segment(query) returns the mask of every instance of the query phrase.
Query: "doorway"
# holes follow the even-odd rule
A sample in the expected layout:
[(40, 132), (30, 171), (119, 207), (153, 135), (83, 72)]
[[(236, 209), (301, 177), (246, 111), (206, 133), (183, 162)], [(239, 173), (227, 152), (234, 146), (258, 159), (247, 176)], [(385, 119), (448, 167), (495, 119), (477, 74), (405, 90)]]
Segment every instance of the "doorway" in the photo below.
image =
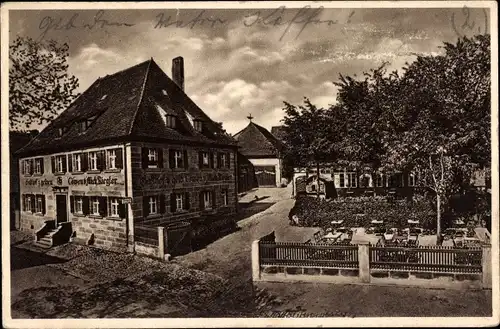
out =
[(56, 195), (56, 225), (59, 225), (59, 223), (67, 222), (68, 218), (67, 199), (67, 195)]

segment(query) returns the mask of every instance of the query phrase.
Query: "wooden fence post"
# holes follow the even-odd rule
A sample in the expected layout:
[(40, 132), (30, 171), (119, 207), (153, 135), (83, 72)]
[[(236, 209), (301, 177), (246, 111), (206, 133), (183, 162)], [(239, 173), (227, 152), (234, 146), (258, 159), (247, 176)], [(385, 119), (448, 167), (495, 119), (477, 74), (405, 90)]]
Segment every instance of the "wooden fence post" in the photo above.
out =
[(359, 272), (359, 276), (360, 282), (365, 283), (370, 283), (370, 275), (369, 252), (369, 243), (364, 241), (358, 244), (358, 252)]
[(251, 254), (252, 272), (252, 278), (253, 282), (260, 281), (260, 265), (259, 244), (259, 240), (255, 240), (252, 244)]
[(483, 288), (490, 289), (492, 288), (492, 274), (491, 253), (491, 245), (489, 244), (483, 244), (482, 247), (482, 284)]
[(158, 258), (162, 259), (162, 261), (165, 257), (165, 247), (166, 249), (165, 242), (165, 228), (163, 227), (158, 227)]

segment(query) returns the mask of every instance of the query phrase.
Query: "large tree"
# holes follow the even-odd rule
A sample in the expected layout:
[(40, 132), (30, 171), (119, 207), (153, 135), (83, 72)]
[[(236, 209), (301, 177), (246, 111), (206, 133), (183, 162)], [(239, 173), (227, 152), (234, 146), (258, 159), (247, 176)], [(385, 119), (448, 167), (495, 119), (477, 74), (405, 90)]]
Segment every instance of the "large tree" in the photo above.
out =
[[(308, 167), (313, 164), (316, 168), (316, 176), (318, 180), (318, 187), (320, 183), (320, 165), (325, 162), (330, 161), (335, 161), (338, 157), (337, 142), (340, 137), (333, 132), (336, 126), (334, 118), (329, 111), (312, 104), (308, 98), (304, 98), (304, 104), (298, 106), (285, 102), (284, 134), (284, 141), (287, 146), (285, 149), (285, 158), (292, 161), (293, 166), (306, 167), (306, 172)], [(318, 188), (317, 192), (318, 198), (320, 192)]]
[(27, 37), (17, 37), (9, 47), (9, 113), (10, 129), (15, 130), (29, 129), (32, 124), (43, 124), (50, 121), (70, 104), (77, 96), (78, 78), (68, 75), (68, 67), (67, 60), (69, 48), (67, 44), (59, 44), (53, 40), (40, 42)]
[(387, 154), (385, 164), (397, 168), (413, 168), (419, 175), (419, 182), (435, 192), (437, 217), (437, 235), (441, 237), (441, 215), (452, 194), (468, 188), (470, 177), (476, 166), (485, 167), (490, 165), (490, 101), (491, 97), (490, 90), (491, 83), (490, 72), (490, 39), (487, 34), (470, 38), (462, 38), (455, 44), (444, 43), (444, 54), (437, 56), (418, 56), (417, 60), (404, 69), (404, 73), (394, 91), (400, 101), (388, 105), (381, 118), (388, 123), (383, 141)]

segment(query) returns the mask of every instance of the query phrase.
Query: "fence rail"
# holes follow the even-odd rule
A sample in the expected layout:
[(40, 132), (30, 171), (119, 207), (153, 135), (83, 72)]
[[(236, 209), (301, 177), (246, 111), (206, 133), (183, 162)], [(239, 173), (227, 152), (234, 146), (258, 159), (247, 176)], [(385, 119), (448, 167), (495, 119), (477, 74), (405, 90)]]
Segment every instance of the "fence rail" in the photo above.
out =
[(134, 238), (136, 242), (138, 242), (149, 245), (153, 246), (157, 246), (159, 245), (158, 238), (158, 230), (156, 227), (152, 227), (136, 225), (134, 227)]
[(445, 248), (414, 248), (392, 247), (370, 247), (369, 258), (371, 269), (379, 270), (402, 271), (436, 272), (447, 273), (462, 273), (466, 274), (482, 272), (482, 250), (479, 248), (455, 249)]
[(343, 268), (354, 269), (358, 267), (358, 248), (355, 246), (346, 246), (323, 244), (289, 243), (283, 242), (259, 241), (259, 253), (260, 265), (293, 266), (312, 266), (334, 268)]

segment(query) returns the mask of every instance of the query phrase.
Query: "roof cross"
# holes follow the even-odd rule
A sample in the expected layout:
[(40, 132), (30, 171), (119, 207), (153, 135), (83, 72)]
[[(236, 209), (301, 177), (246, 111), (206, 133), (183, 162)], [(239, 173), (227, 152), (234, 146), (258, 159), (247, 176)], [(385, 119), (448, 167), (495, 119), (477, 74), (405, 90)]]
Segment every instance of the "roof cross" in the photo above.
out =
[(250, 120), (250, 123), (254, 117), (253, 117), (250, 113), (249, 116), (246, 117)]

